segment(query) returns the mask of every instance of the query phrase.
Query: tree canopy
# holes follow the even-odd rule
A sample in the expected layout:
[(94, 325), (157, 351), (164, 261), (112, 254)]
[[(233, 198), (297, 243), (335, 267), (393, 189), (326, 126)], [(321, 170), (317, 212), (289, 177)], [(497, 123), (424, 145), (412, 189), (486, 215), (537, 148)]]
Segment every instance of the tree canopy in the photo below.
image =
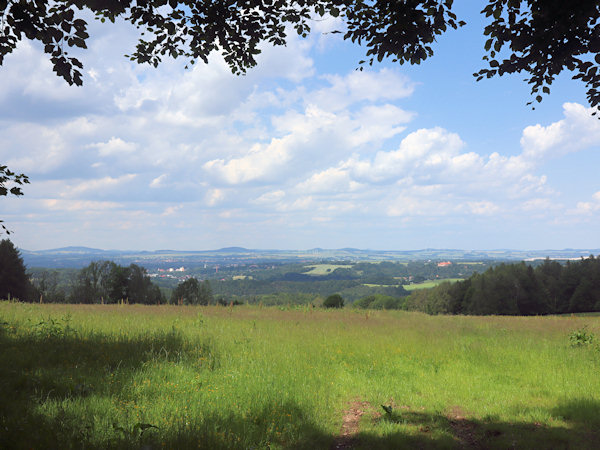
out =
[(340, 294), (333, 294), (329, 296), (324, 300), (323, 305), (326, 308), (343, 308), (344, 304), (344, 300)]
[(195, 278), (189, 278), (178, 285), (173, 292), (171, 298), (171, 303), (178, 304), (182, 304), (207, 305), (212, 303), (213, 299), (212, 289), (208, 280), (206, 280), (201, 283)]
[[(125, 300), (132, 303), (160, 304), (163, 300), (159, 287), (153, 284), (147, 274), (145, 269), (135, 264), (126, 267), (118, 265), (112, 261), (93, 261), (79, 272), (70, 295), (70, 302), (91, 303), (115, 303)], [(42, 290), (38, 280), (38, 290)]]
[[(0, 66), (5, 55), (12, 52), (23, 37), (43, 44), (56, 73), (70, 84), (82, 85), (82, 63), (67, 52), (73, 47), (86, 48), (89, 37), (87, 18), (90, 12), (101, 21), (123, 19), (142, 31), (142, 37), (129, 57), (134, 61), (157, 66), (164, 57), (184, 57), (192, 64), (199, 60), (206, 62), (211, 52), (220, 52), (233, 72), (239, 74), (256, 65), (261, 43), (285, 45), (290, 30), (306, 37), (315, 18), (327, 16), (339, 17), (343, 24), (342, 37), (366, 48), (365, 59), (358, 62), (359, 68), (387, 58), (395, 62), (417, 64), (434, 54), (433, 44), (438, 37), (449, 29), (455, 29), (465, 24), (452, 10), (454, 0), (274, 0), (267, 2), (256, 0), (219, 0), (208, 2), (185, 0), (66, 0), (44, 1), (34, 0), (0, 1)], [(586, 85), (589, 104), (596, 107), (600, 101), (600, 4), (595, 0), (488, 0), (481, 12), (490, 20), (484, 32), (487, 37), (483, 57), (486, 66), (474, 75), (479, 79), (513, 73), (524, 73), (535, 101), (540, 102), (558, 74), (567, 69)]]

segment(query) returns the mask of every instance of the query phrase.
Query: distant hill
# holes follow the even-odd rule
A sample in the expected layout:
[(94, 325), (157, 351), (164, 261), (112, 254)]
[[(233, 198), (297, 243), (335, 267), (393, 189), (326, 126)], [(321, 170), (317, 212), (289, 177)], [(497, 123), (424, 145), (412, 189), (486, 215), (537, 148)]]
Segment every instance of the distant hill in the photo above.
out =
[(218, 250), (216, 250), (217, 252), (228, 253), (247, 253), (252, 251), (242, 247), (225, 247), (227, 248), (222, 248)]
[(413, 250), (364, 250), (352, 248), (334, 249), (315, 248), (307, 250), (261, 250), (238, 247), (227, 247), (215, 250), (194, 251), (168, 250), (144, 251), (118, 250), (107, 250), (78, 246), (70, 246), (61, 248), (36, 251), (20, 250), (27, 267), (44, 267), (53, 268), (68, 267), (79, 268), (88, 265), (91, 261), (103, 259), (112, 260), (123, 265), (134, 263), (149, 267), (155, 267), (173, 264), (192, 266), (210, 263), (217, 264), (273, 262), (289, 263), (306, 262), (355, 261), (408, 261), (412, 260), (423, 261), (444, 261), (448, 260), (461, 261), (478, 261), (487, 260), (512, 261), (542, 259), (548, 257), (552, 259), (571, 259), (600, 254), (600, 249), (527, 250), (498, 249), (494, 250), (429, 249)]

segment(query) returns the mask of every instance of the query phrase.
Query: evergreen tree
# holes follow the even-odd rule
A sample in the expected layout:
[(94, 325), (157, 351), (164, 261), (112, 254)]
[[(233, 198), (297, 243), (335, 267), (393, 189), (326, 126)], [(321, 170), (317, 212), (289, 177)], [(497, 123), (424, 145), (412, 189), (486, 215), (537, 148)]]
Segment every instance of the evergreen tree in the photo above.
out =
[(10, 240), (4, 238), (0, 243), (0, 299), (17, 298), (15, 299), (26, 300), (30, 291), (30, 283), (27, 275), (25, 266), (19, 252)]

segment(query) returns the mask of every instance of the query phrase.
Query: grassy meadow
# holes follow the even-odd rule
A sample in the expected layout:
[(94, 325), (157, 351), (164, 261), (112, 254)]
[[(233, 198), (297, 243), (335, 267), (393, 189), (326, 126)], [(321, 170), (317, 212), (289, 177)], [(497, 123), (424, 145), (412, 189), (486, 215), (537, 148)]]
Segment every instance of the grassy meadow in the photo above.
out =
[(317, 264), (313, 265), (308, 265), (304, 268), (310, 268), (310, 271), (305, 272), (306, 275), (314, 275), (318, 276), (322, 275), (326, 275), (334, 271), (339, 268), (345, 269), (349, 269), (353, 267), (352, 265), (328, 264)]
[(433, 288), (434, 287), (445, 282), (451, 282), (462, 281), (462, 278), (447, 278), (443, 279), (433, 280), (428, 280), (424, 282), (420, 283), (416, 283), (408, 285), (403, 285), (403, 288), (408, 291)]
[(600, 352), (597, 342), (573, 347), (568, 335), (576, 330), (600, 335), (600, 316), (498, 317), (432, 316), (396, 311), (323, 310), (247, 307), (199, 307), (112, 305), (48, 305), (1, 302), (0, 315), (0, 448), (141, 448), (148, 449), (215, 448), (264, 449), (295, 448), (326, 449), (341, 445), (339, 436), (349, 410), (355, 409), (358, 429), (345, 448), (597, 448), (600, 444)]

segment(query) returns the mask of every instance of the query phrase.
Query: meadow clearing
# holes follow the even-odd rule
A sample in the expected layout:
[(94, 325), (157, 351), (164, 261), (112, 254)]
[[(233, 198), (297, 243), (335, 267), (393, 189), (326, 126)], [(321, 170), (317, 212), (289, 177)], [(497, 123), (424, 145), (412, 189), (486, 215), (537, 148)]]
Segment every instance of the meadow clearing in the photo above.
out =
[(48, 305), (1, 302), (0, 311), (0, 448), (207, 448), (272, 449), (287, 448), (597, 448), (600, 444), (600, 352), (596, 342), (573, 347), (569, 334), (582, 329), (585, 336), (600, 334), (599, 316), (496, 317), (436, 316), (397, 311), (316, 310), (235, 306)]
[(310, 271), (305, 272), (306, 275), (315, 275), (317, 276), (322, 275), (326, 275), (340, 268), (343, 269), (349, 269), (353, 267), (352, 265), (344, 264), (316, 264), (312, 265), (307, 265), (303, 267), (310, 268)]
[(403, 288), (408, 291), (433, 288), (434, 287), (445, 282), (454, 282), (464, 280), (460, 278), (444, 278), (446, 279), (432, 280), (428, 280), (424, 282), (420, 283), (416, 283), (407, 285), (403, 285)]

